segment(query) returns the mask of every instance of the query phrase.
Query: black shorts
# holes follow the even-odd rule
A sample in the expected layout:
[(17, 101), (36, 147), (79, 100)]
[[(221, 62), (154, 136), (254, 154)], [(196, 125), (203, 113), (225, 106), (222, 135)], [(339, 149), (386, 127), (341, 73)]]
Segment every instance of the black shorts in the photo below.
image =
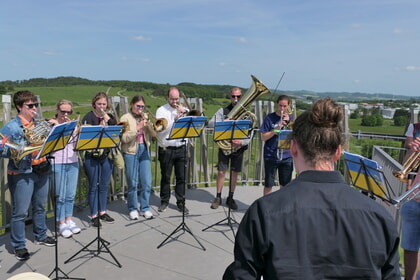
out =
[(228, 170), (229, 164), (229, 160), (230, 162), (232, 171), (241, 172), (243, 159), (244, 149), (242, 148), (239, 150), (229, 155), (225, 155), (221, 149), (219, 149), (218, 156), (218, 170), (220, 171), (224, 171)]

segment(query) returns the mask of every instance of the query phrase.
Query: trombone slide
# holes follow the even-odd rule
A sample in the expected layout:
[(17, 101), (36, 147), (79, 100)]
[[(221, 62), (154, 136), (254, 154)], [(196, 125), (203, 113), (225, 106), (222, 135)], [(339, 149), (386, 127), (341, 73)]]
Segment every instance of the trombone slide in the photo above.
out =
[(392, 205), (399, 207), (404, 203), (409, 201), (413, 199), (420, 198), (420, 183), (417, 183), (417, 184), (411, 187), (412, 188), (401, 195), (392, 200)]

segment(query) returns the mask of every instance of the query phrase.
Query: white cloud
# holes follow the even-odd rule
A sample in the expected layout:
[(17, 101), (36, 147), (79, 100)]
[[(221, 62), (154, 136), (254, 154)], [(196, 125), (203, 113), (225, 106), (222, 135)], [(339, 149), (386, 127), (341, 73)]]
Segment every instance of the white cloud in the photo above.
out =
[(394, 28), (393, 31), (394, 34), (402, 34), (407, 33), (409, 32), (398, 28)]
[(420, 67), (418, 66), (407, 66), (404, 68), (408, 71), (420, 71)]
[(139, 36), (133, 36), (135, 37), (131, 37), (130, 40), (135, 41), (149, 41), (153, 40), (149, 37)]
[(241, 37), (237, 39), (237, 42), (242, 43), (247, 43), (247, 39), (243, 37)]
[(131, 58), (124, 56), (120, 58), (123, 61), (135, 61), (146, 62), (150, 62), (150, 59), (146, 58)]
[(361, 28), (362, 26), (362, 24), (355, 23), (350, 26), (353, 28)]
[(44, 53), (42, 54), (53, 56), (60, 56), (65, 54), (62, 53), (48, 50), (46, 50), (42, 52)]
[(355, 78), (354, 83), (359, 84), (361, 81), (362, 80), (356, 79)]

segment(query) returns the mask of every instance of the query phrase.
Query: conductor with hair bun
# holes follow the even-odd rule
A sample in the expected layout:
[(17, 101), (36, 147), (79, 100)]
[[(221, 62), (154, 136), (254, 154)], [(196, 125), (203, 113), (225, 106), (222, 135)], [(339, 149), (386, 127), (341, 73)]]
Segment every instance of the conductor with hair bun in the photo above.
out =
[(401, 279), (399, 268), (399, 235), (393, 219), (383, 206), (346, 184), (340, 172), (334, 170), (334, 162), (340, 158), (342, 150), (343, 136), (340, 123), (343, 119), (343, 109), (331, 97), (315, 101), (311, 109), (298, 116), (293, 126), (293, 131), (289, 134), (290, 148), (298, 175), (294, 180), (278, 191), (262, 197), (254, 202), (247, 211), (240, 224), (235, 240), (234, 261), (226, 270), (223, 279), (286, 279)]

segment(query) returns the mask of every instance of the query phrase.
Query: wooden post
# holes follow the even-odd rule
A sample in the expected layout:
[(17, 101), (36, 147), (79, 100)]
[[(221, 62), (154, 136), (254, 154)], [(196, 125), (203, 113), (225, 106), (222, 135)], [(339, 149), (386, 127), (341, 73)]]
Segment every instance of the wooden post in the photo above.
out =
[[(6, 224), (10, 221), (11, 213), (11, 197), (10, 193), (9, 188), (7, 188), (8, 181), (7, 180), (7, 167), (9, 159), (3, 157), (0, 161), (0, 172), (1, 182), (0, 180), (1, 188), (1, 197), (5, 199), (3, 199), (4, 203), (2, 203), (2, 224), (0, 226), (4, 226)], [(3, 111), (3, 125), (7, 123), (11, 120), (11, 95), (2, 95)]]

